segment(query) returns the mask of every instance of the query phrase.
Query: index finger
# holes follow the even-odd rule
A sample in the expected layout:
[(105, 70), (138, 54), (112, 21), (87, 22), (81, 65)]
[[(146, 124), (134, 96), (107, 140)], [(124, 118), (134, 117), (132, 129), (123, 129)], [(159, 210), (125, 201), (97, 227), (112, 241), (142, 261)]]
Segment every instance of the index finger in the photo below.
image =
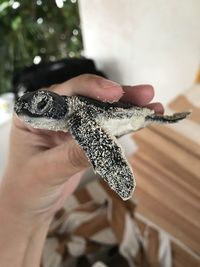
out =
[(136, 105), (141, 106), (145, 106), (153, 99), (154, 95), (154, 88), (150, 85), (139, 85), (135, 86), (123, 86), (124, 94), (122, 98), (121, 99), (122, 101), (129, 102)]
[(96, 75), (86, 74), (84, 74), (71, 79), (61, 84), (55, 85), (49, 89), (59, 94), (64, 95), (70, 96), (73, 95), (81, 95), (85, 96), (106, 102), (106, 101), (111, 102), (118, 101), (122, 96), (124, 92), (123, 91), (122, 87), (118, 84), (114, 82)]

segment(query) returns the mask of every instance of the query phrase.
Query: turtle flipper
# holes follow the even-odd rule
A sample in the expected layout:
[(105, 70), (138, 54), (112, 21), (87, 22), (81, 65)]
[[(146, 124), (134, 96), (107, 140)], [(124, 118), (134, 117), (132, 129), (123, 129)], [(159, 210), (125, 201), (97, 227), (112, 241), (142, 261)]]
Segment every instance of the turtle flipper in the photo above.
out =
[(116, 140), (114, 136), (113, 137), (108, 133), (93, 119), (85, 112), (82, 110), (72, 116), (69, 122), (69, 127), (71, 133), (82, 148), (86, 154), (93, 167), (95, 172), (99, 174), (120, 197), (125, 200), (131, 198), (135, 185), (135, 180), (133, 175), (132, 170), (127, 161), (120, 146), (118, 145)]
[(145, 121), (146, 119), (146, 122), (164, 123), (175, 123), (186, 118), (186, 117), (190, 115), (191, 112), (187, 111), (185, 112), (175, 113), (171, 115), (167, 115), (153, 114), (146, 116)]

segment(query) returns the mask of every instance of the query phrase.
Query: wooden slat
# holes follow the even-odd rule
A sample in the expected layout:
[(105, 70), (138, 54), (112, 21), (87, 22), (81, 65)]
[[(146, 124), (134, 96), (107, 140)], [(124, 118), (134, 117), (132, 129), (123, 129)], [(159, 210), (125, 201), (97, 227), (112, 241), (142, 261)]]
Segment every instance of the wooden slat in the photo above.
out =
[(196, 157), (199, 159), (200, 159), (200, 149), (198, 146), (197, 142), (194, 141), (196, 140), (192, 140), (179, 133), (176, 129), (173, 129), (167, 126), (163, 125), (152, 125), (152, 126), (148, 128), (150, 129), (158, 134), (162, 137), (167, 139), (167, 140), (172, 142), (183, 149), (187, 152)]
[(185, 151), (171, 142), (162, 137), (158, 134), (154, 132), (149, 129), (144, 129), (146, 130), (141, 131), (137, 134), (134, 135), (134, 139), (138, 144), (140, 148), (140, 146), (147, 149), (149, 154), (154, 160), (159, 162), (168, 169), (171, 169), (175, 173), (176, 173), (189, 184), (190, 184), (195, 188), (198, 193), (200, 189), (200, 178), (199, 174), (200, 170), (199, 164), (199, 160), (195, 157)]
[[(188, 228), (184, 229), (185, 226), (192, 229), (188, 230), (191, 231), (191, 237), (197, 238), (199, 236), (195, 234), (200, 232), (200, 227), (199, 223), (200, 219), (200, 213), (199, 213), (197, 208), (195, 209), (192, 205), (187, 203), (185, 200), (180, 198), (176, 195), (175, 195), (173, 191), (168, 188), (170, 187), (167, 188), (160, 183), (156, 181), (151, 173), (147, 173), (143, 170), (137, 166), (136, 171), (140, 175), (138, 179), (137, 178), (138, 184), (138, 186), (150, 194), (156, 200), (166, 208), (170, 210), (176, 217), (178, 226), (180, 222), (180, 229), (183, 227), (182, 231), (184, 232)], [(171, 217), (173, 218), (169, 218), (169, 220), (173, 220), (175, 218)], [(200, 234), (199, 237), (200, 239)]]
[[(195, 267), (200, 266), (200, 256), (199, 256), (191, 251), (189, 247), (181, 245), (181, 244), (176, 242), (175, 240), (171, 240), (171, 245), (172, 259), (173, 267)], [(145, 220), (145, 222), (140, 218), (135, 218), (136, 222), (139, 227), (139, 228), (143, 236), (146, 230), (145, 230), (148, 226), (148, 229), (151, 229), (156, 227), (150, 226)]]
[[(173, 160), (172, 160), (165, 156), (160, 153), (159, 154), (151, 150), (149, 153), (149, 148), (147, 149), (145, 149), (148, 146), (144, 144), (143, 143), (142, 150), (143, 148), (146, 154), (148, 154), (149, 158), (152, 158), (152, 160), (158, 163), (164, 169), (168, 172), (172, 174), (171, 177), (172, 178), (176, 179), (177, 183), (181, 184), (184, 187), (193, 194), (195, 198), (199, 198), (199, 183), (196, 177), (195, 177), (186, 171), (180, 166), (179, 165), (174, 163)], [(134, 166), (134, 160), (133, 162), (133, 168)]]
[(190, 253), (176, 244), (175, 242), (172, 242), (172, 251), (173, 263), (173, 267), (200, 267), (200, 261), (198, 255), (194, 256)]
[[(170, 208), (165, 205), (154, 196), (153, 193), (144, 189), (138, 185), (135, 191), (135, 196), (138, 201), (138, 205), (137, 212), (141, 214), (157, 225), (162, 228), (176, 238), (181, 241), (189, 247), (196, 253), (199, 253), (200, 250), (199, 245), (200, 247), (199, 237), (199, 233), (196, 228), (196, 227), (192, 229), (188, 228), (188, 223), (184, 220), (178, 215), (172, 212)], [(138, 178), (141, 174), (137, 171)]]
[[(135, 191), (135, 195), (138, 201), (138, 207), (137, 211), (148, 219), (162, 228), (184, 244), (196, 254), (200, 253), (200, 193), (200, 147), (192, 141), (167, 126), (152, 126), (135, 134), (133, 137), (139, 148), (136, 154), (129, 158), (136, 177), (136, 182), (137, 186)], [(174, 267), (185, 266), (180, 259), (180, 253), (174, 259)], [(191, 258), (188, 262), (188, 266), (192, 266), (194, 262)]]
[(197, 123), (200, 123), (200, 119), (199, 112), (200, 114), (200, 109), (195, 106), (188, 100), (186, 96), (182, 95), (181, 95), (175, 99), (175, 100), (170, 103), (169, 107), (174, 110), (178, 112), (178, 111), (183, 110), (187, 111), (188, 110), (192, 110), (192, 113), (189, 119)]
[(170, 187), (173, 191), (179, 198), (183, 198), (190, 203), (199, 210), (200, 210), (200, 205), (199, 207), (200, 200), (200, 196), (199, 194), (195, 194), (191, 185), (189, 187), (187, 183), (186, 183), (178, 176), (169, 169), (166, 169), (163, 165), (156, 161), (146, 153), (146, 151), (142, 149), (140, 149), (139, 153), (129, 158), (129, 159), (134, 171), (134, 167), (137, 163), (137, 159), (138, 160), (142, 163), (142, 167), (147, 169), (148, 172), (150, 172), (154, 173), (154, 177), (160, 181), (161, 183), (167, 187)]
[(189, 193), (184, 199), (184, 195), (181, 192), (178, 187), (171, 185), (165, 181), (165, 177), (160, 175), (160, 173), (155, 169), (153, 169), (148, 166), (144, 164), (144, 162), (137, 158), (135, 158), (135, 171), (140, 173), (140, 177), (137, 177), (137, 184), (144, 189), (151, 192), (158, 200), (166, 206), (170, 208), (172, 211), (181, 216), (181, 218), (198, 227), (200, 232), (200, 223), (199, 225), (200, 217), (200, 206), (196, 205), (196, 201), (192, 201)]

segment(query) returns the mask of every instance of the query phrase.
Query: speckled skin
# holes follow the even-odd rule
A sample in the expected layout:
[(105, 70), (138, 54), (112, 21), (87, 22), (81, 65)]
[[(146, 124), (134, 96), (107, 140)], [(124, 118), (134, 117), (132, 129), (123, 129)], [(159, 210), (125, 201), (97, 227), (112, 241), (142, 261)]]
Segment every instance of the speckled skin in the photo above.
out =
[(39, 91), (28, 93), (22, 96), (15, 104), (15, 111), (22, 120), (36, 128), (58, 131), (59, 130), (72, 133), (72, 135), (82, 148), (87, 156), (93, 167), (95, 172), (99, 174), (120, 197), (125, 200), (130, 198), (135, 187), (135, 180), (132, 170), (125, 157), (122, 149), (118, 143), (116, 138), (132, 131), (136, 131), (144, 127), (153, 122), (164, 123), (173, 123), (183, 119), (190, 113), (188, 112), (177, 113), (170, 116), (166, 116), (154, 114), (154, 111), (146, 108), (135, 107), (130, 104), (120, 103), (106, 103), (80, 96), (61, 96), (46, 90), (39, 90)]

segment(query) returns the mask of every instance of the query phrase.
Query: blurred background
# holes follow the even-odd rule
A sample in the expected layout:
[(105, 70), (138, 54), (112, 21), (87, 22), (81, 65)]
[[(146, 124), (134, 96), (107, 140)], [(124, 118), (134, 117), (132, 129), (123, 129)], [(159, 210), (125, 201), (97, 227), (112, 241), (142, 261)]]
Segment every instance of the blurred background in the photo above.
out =
[(21, 69), (35, 64), (36, 65), (43, 62), (53, 62), (60, 59), (69, 58), (80, 57), (83, 49), (78, 8), (77, 1), (41, 1), (43, 0), (31, 1), (26, 0), (22, 1), (4, 1), (0, 0), (0, 34), (1, 38), (0, 45), (1, 64), (0, 69), (0, 93), (11, 91), (13, 76)]
[[(120, 141), (124, 147), (135, 172), (137, 180), (137, 188), (134, 196), (138, 203), (136, 217), (142, 224), (143, 230), (151, 226), (151, 240), (157, 240), (152, 244), (154, 256), (149, 252), (148, 265), (142, 266), (176, 266), (194, 267), (199, 265), (200, 238), (199, 233), (200, 209), (199, 205), (200, 201), (200, 88), (200, 0), (194, 0), (154, 0), (150, 1), (146, 0), (95, 0), (91, 1), (83, 0), (38, 0), (10, 1), (0, 0), (0, 162), (0, 177), (4, 171), (8, 149), (8, 145), (14, 99), (28, 90), (36, 90), (42, 87), (47, 87), (55, 83), (59, 83), (83, 73), (92, 73), (107, 77), (122, 84), (153, 84), (156, 93), (154, 101), (160, 101), (165, 105), (166, 111), (171, 112), (185, 110), (193, 110), (190, 118), (174, 126), (152, 127), (136, 134), (127, 136)], [(159, 236), (159, 242), (154, 235)], [(156, 252), (160, 257), (155, 258)]]

